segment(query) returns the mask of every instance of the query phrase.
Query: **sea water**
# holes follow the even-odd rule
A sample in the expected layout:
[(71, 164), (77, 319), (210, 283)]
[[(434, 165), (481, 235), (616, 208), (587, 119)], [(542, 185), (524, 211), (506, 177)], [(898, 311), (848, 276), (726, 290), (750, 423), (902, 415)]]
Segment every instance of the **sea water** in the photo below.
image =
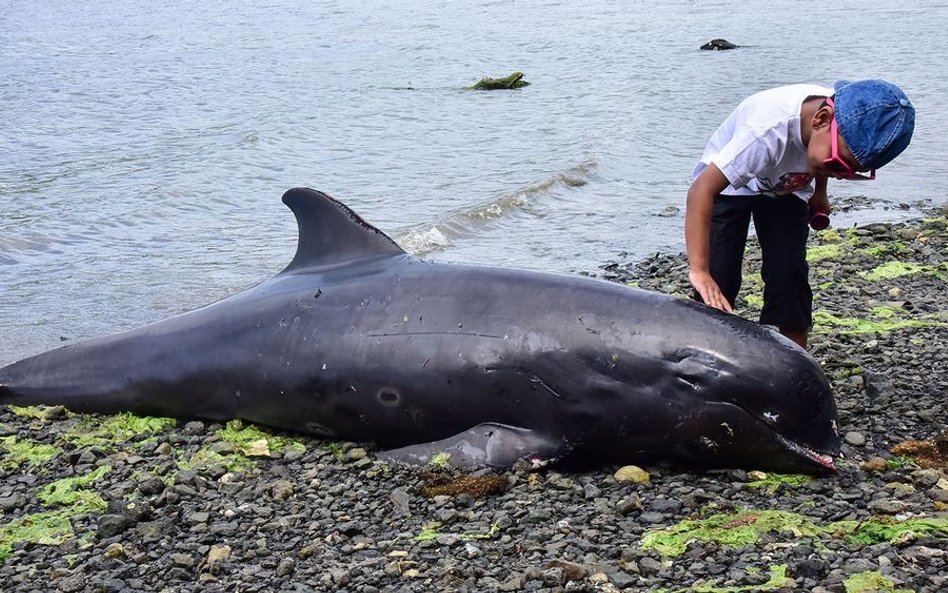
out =
[[(833, 215), (837, 226), (915, 215), (925, 206), (948, 202), (943, 155), (948, 154), (948, 90), (943, 43), (948, 7), (944, 2), (774, 2), (497, 0), (480, 2), (341, 0), (301, 3), (73, 2), (0, 0), (0, 364), (78, 339), (141, 325), (209, 303), (262, 281), (287, 265), (296, 247), (296, 224), (279, 197), (292, 186), (315, 187), (340, 199), (411, 252), (435, 260), (570, 272), (593, 271), (609, 259), (637, 259), (658, 250), (681, 251), (684, 200), (693, 166), (710, 134), (742, 98), (758, 90), (787, 83), (882, 77), (901, 85), (918, 108), (916, 137), (907, 151), (869, 183), (830, 181), (830, 199), (865, 204), (868, 209)], [(464, 91), (482, 76), (504, 76), (519, 70), (532, 85), (515, 91)], [(699, 45), (719, 36), (743, 47), (725, 52), (698, 51)]]

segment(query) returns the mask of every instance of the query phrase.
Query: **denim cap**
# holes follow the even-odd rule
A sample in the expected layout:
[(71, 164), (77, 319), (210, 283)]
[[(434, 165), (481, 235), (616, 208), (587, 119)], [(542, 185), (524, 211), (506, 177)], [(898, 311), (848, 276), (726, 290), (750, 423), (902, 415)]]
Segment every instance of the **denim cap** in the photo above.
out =
[(846, 81), (837, 81), (834, 86), (835, 117), (840, 134), (858, 162), (864, 169), (878, 169), (891, 161), (909, 145), (914, 130), (915, 112), (914, 106), (898, 86), (882, 80), (863, 80), (854, 82)]

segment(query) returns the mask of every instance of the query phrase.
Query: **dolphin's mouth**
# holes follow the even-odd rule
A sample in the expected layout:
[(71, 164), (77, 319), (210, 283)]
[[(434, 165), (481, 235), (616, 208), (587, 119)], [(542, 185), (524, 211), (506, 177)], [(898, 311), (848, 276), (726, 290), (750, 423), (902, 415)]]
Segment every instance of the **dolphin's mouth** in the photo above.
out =
[(794, 453), (814, 463), (825, 471), (836, 473), (838, 470), (834, 463), (833, 457), (816, 451), (777, 434), (776, 437), (785, 447)]

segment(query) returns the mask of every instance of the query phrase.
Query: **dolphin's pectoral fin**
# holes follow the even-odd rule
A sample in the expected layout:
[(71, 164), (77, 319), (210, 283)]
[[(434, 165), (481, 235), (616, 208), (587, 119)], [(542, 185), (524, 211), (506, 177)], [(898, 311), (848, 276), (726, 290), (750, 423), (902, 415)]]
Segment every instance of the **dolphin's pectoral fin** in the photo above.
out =
[(416, 444), (382, 452), (377, 456), (384, 460), (419, 465), (441, 462), (457, 468), (492, 467), (508, 467), (525, 458), (535, 465), (547, 464), (568, 451), (565, 443), (529, 429), (494, 423), (483, 423), (456, 435), (437, 441)]

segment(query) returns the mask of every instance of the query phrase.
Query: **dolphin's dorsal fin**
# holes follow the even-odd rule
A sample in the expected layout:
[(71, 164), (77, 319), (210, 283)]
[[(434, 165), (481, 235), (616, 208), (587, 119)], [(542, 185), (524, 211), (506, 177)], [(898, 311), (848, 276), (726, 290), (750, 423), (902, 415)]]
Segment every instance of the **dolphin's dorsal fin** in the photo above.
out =
[(336, 266), (349, 262), (388, 255), (405, 255), (404, 251), (390, 238), (381, 231), (366, 222), (348, 207), (325, 193), (307, 188), (294, 188), (284, 194), (282, 200), (295, 214), (299, 226), (298, 246), (295, 256), (283, 272), (295, 271), (301, 269), (328, 266)]

